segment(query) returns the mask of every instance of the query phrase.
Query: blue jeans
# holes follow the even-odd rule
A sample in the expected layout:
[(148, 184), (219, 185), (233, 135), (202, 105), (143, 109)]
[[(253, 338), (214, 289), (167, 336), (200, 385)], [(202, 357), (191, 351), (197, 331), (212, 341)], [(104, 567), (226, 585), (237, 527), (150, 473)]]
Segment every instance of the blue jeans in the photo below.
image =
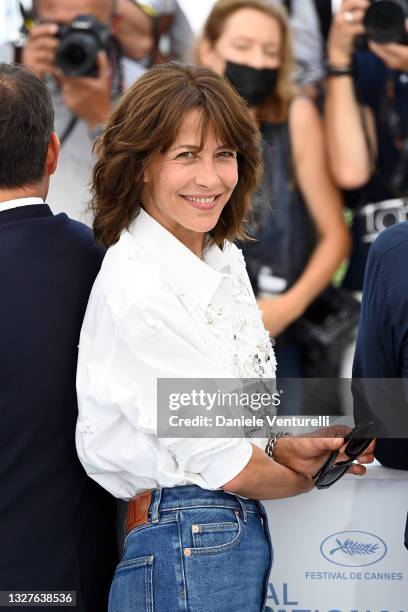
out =
[(108, 612), (260, 612), (264, 610), (267, 594), (267, 584), (272, 562), (272, 550), (265, 510), (260, 502), (245, 499), (220, 491), (209, 491), (193, 485), (154, 490), (148, 516), (148, 523), (134, 528), (125, 539), (123, 557), (117, 568), (111, 588)]

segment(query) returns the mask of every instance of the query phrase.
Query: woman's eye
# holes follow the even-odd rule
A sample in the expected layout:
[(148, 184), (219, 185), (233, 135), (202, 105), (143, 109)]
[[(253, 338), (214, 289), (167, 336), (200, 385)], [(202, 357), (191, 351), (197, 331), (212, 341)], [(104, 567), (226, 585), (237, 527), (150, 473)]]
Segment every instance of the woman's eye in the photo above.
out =
[(195, 153), (191, 151), (186, 151), (179, 154), (178, 154), (176, 158), (187, 159), (192, 159), (195, 157)]
[(232, 151), (223, 151), (219, 153), (220, 158), (221, 157), (235, 159), (237, 156), (236, 152)]
[(266, 56), (269, 58), (277, 58), (279, 57), (279, 53), (277, 51), (273, 50), (267, 50), (263, 53), (265, 53), (265, 57)]

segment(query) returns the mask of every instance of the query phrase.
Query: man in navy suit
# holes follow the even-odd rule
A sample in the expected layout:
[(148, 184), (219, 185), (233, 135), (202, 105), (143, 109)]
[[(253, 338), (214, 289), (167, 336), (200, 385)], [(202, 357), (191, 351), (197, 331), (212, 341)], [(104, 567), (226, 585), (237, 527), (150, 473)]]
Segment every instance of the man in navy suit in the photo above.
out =
[(45, 84), (24, 67), (0, 63), (0, 468), (0, 591), (76, 591), (76, 612), (102, 612), (107, 609), (107, 595), (116, 561), (115, 516), (115, 501), (86, 476), (76, 456), (74, 438), (77, 410), (75, 379), (79, 333), (89, 294), (104, 254), (96, 245), (90, 229), (62, 214), (54, 215), (45, 202), (51, 177), (57, 166), (60, 143), (53, 129), (54, 114), (50, 97)]
[[(400, 387), (398, 379), (408, 379), (408, 277), (407, 273), (408, 251), (408, 222), (403, 222), (383, 231), (371, 246), (365, 273), (362, 307), (353, 370), (355, 392), (355, 405), (356, 417), (361, 410), (363, 417), (371, 418), (384, 426), (389, 436), (377, 440), (375, 456), (383, 465), (391, 468), (408, 470), (408, 438), (404, 437), (408, 429), (408, 414), (406, 404), (406, 381)], [(405, 544), (408, 549), (408, 520), (405, 535)]]

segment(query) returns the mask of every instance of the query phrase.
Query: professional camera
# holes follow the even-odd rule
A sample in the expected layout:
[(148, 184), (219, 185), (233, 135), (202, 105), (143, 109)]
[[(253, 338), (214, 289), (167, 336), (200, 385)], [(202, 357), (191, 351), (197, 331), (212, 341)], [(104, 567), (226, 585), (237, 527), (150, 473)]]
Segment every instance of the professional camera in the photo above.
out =
[(398, 198), (390, 200), (368, 204), (358, 209), (357, 215), (360, 217), (362, 237), (362, 241), (366, 243), (370, 243), (374, 241), (382, 231), (391, 226), (408, 220), (408, 198)]
[(367, 38), (377, 43), (383, 44), (386, 43), (397, 43), (408, 44), (408, 38), (405, 27), (405, 19), (408, 18), (408, 0), (372, 0), (371, 4), (365, 13), (364, 22)]
[(110, 37), (111, 36), (109, 28), (104, 24), (96, 20), (93, 16), (87, 15), (80, 15), (75, 18), (70, 25), (60, 24), (57, 37), (61, 40), (56, 52), (56, 63), (66, 76), (74, 77), (85, 76), (98, 77), (97, 60), (98, 51), (104, 51), (108, 53)]

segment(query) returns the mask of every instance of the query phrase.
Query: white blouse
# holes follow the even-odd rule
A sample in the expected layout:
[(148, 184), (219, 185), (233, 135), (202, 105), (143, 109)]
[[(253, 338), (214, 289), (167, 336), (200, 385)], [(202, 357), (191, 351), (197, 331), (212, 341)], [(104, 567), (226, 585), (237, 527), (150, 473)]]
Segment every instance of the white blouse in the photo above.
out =
[(78, 455), (88, 475), (118, 498), (128, 499), (145, 489), (191, 484), (216, 490), (241, 472), (251, 458), (252, 448), (248, 439), (180, 438), (157, 438), (157, 378), (274, 378), (276, 364), (274, 354), (250, 285), (242, 252), (233, 244), (226, 242), (223, 251), (214, 244), (208, 248), (202, 261), (142, 209), (128, 231), (123, 232), (118, 242), (108, 250), (90, 297), (80, 337), (77, 383), (79, 410), (76, 437)]

